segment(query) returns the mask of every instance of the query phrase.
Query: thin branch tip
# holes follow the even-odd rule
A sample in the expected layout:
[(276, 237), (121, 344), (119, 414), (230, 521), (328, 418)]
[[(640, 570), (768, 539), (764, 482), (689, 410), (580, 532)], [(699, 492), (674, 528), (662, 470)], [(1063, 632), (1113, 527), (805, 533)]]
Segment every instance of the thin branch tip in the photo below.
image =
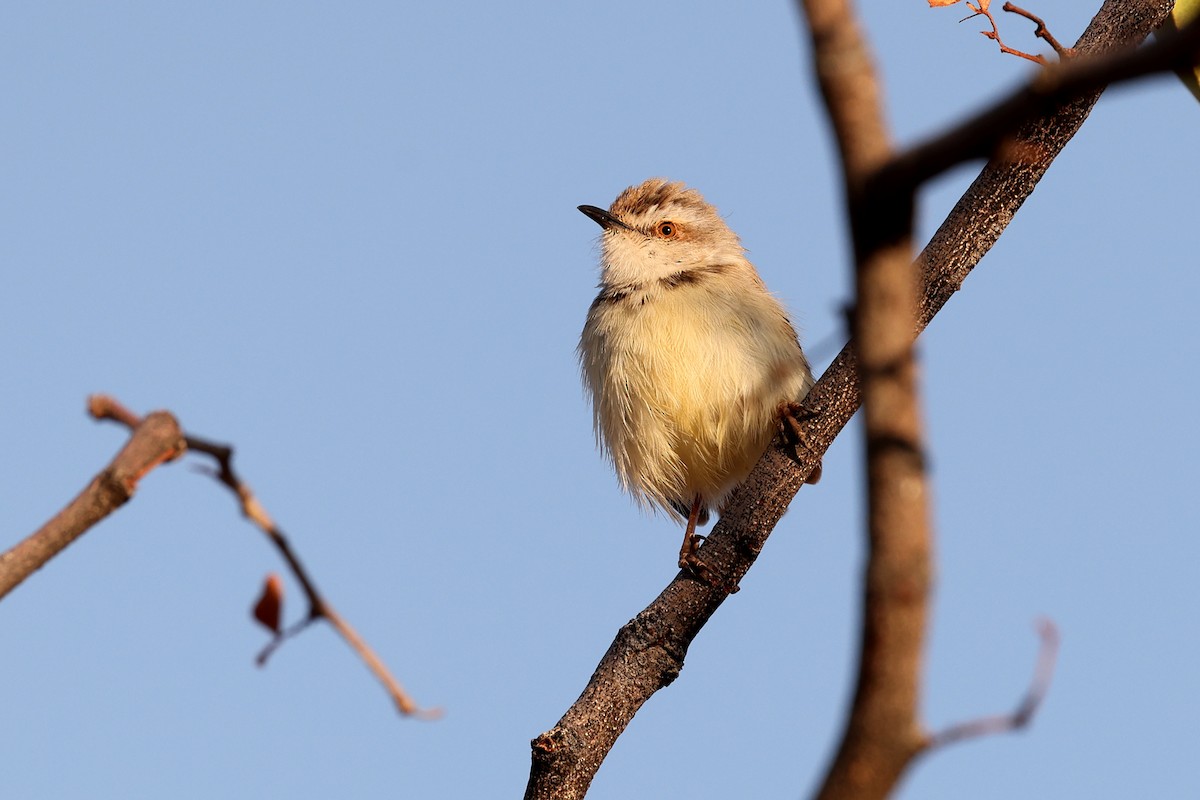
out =
[(400, 711), (403, 715), (412, 717), (415, 719), (423, 721), (437, 721), (441, 719), (445, 716), (445, 710), (439, 706), (427, 709), (417, 708), (405, 709), (400, 707)]
[(1026, 692), (1012, 712), (1008, 714), (985, 717), (957, 724), (927, 738), (923, 750), (929, 751), (972, 739), (1023, 730), (1031, 724), (1048, 694), (1053, 677), (1060, 645), (1060, 636), (1056, 624), (1049, 618), (1038, 618), (1035, 626), (1040, 639), (1039, 651), (1033, 674)]
[(142, 418), (131, 411), (112, 396), (100, 393), (89, 395), (87, 402), (87, 413), (96, 420), (109, 420), (117, 422), (132, 429), (138, 427)]

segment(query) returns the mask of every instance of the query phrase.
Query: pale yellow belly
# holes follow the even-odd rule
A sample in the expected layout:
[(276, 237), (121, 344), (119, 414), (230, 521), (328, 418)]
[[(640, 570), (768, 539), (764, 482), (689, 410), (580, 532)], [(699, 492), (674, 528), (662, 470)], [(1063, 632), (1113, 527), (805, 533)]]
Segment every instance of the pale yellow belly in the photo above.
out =
[[(649, 502), (678, 517), (672, 503), (688, 507), (698, 495), (706, 507), (718, 507), (729, 491), (746, 477), (774, 434), (779, 403), (802, 398), (811, 383), (811, 375), (785, 317), (777, 309), (773, 316), (751, 313), (731, 314), (717, 307), (712, 314), (696, 314), (694, 304), (673, 310), (672, 301), (689, 299), (680, 294), (656, 298), (659, 305), (649, 314), (640, 306), (605, 310), (624, 317), (597, 321), (604, 333), (601, 351), (583, 365), (593, 396), (598, 432), (623, 485), (641, 502)], [(765, 326), (787, 325), (786, 336)]]

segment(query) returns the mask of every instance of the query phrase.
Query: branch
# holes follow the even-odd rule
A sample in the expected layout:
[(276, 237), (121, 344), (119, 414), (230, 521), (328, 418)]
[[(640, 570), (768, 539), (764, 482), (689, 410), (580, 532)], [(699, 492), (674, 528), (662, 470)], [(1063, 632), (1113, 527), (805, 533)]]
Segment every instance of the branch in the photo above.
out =
[(866, 456), (868, 557), (865, 575), (858, 682), (842, 742), (817, 796), (821, 798), (885, 798), (925, 741), (918, 714), (921, 667), (932, 572), (932, 538), (913, 329), (918, 275), (912, 270), (913, 186), (885, 192), (869, 181), (890, 156), (876, 76), (865, 37), (848, 0), (802, 0), (812, 42), (814, 69), (841, 154), (855, 259), (856, 304), (850, 322), (857, 348), (859, 385), (863, 403)]
[(235, 472), (232, 465), (233, 451), (231, 447), (188, 436), (190, 450), (208, 455), (216, 461), (218, 468), (209, 472), (215, 480), (226, 486), (236, 497), (243, 515), (267, 535), (272, 544), (276, 547), (301, 586), (309, 605), (309, 612), (305, 618), (290, 628), (278, 632), (259, 654), (256, 660), (261, 667), (282, 643), (321, 618), (327, 621), (360, 657), (388, 692), (401, 714), (433, 719), (441, 716), (441, 709), (422, 710), (416, 705), (377, 655), (347, 621), (328, 602), (318, 591), (313, 580), (301, 563), (282, 530), (274, 522), (248, 486)]
[[(1030, 12), (1010, 2), (1006, 2), (1002, 10), (1025, 18), (1035, 23), (1036, 27), (1034, 33), (1035, 38), (1041, 38), (1046, 41), (1060, 58), (1071, 58), (1075, 54), (1072, 49), (1063, 47), (1051, 33), (1043, 20)], [(1030, 59), (1041, 63), (1045, 63), (1044, 59), (1038, 57)]]
[[(1079, 56), (1043, 69), (1031, 82), (983, 112), (893, 158), (870, 179), (869, 191), (890, 194), (914, 189), (951, 168), (972, 159), (987, 157), (1017, 163), (1024, 161), (1049, 163), (1054, 153), (1046, 154), (1033, 135), (1023, 135), (1018, 126), (1036, 119), (1055, 116), (1077, 128), (1106, 85), (1189, 67), (1200, 50), (1200, 18), (1171, 36), (1161, 33), (1155, 40), (1139, 48), (1136, 39), (1114, 39), (1110, 33), (1135, 27), (1105, 11), (1111, 6), (1127, 7), (1141, 37), (1143, 25), (1149, 24), (1153, 31), (1170, 10), (1170, 0), (1110, 0), (1099, 12), (1073, 51)], [(1079, 111), (1064, 115), (1071, 106)]]
[(1038, 626), (1041, 645), (1037, 664), (1029, 687), (1017, 707), (1009, 714), (982, 718), (955, 725), (929, 738), (925, 746), (926, 752), (959, 742), (983, 736), (1017, 731), (1027, 726), (1039, 708), (1047, 693), (1052, 679), (1059, 646), (1059, 635), (1056, 627), (1051, 620), (1041, 620)]
[[(441, 714), (438, 710), (425, 711), (417, 707), (376, 654), (347, 622), (320, 594), (280, 528), (275, 524), (250, 489), (235, 472), (232, 465), (233, 451), (231, 447), (215, 443), (199, 437), (189, 435), (184, 437), (188, 450), (210, 456), (217, 463), (217, 469), (208, 471), (214, 478), (232, 491), (237, 498), (242, 514), (264, 532), (279, 551), (304, 591), (309, 605), (309, 614), (295, 625), (277, 634), (257, 658), (260, 667), (281, 643), (320, 619), (328, 621), (384, 686), (401, 714), (433, 719)], [(89, 400), (89, 412), (96, 420), (112, 420), (136, 430), (144, 426), (139, 417), (113, 398), (103, 395), (94, 395)]]
[[(724, 587), (735, 587), (752, 565), (770, 533), (802, 485), (860, 404), (854, 346), (848, 344), (817, 382), (798, 412), (807, 446), (795, 452), (778, 443), (769, 448), (745, 483), (735, 490), (702, 548), (704, 562), (712, 569), (712, 586), (681, 572), (646, 609), (620, 629), (583, 692), (554, 727), (533, 741), (531, 771), (525, 798), (582, 798), (610, 748), (643, 703), (657, 690), (671, 683), (679, 674), (691, 641), (728, 595)], [(1079, 128), (1098, 96), (1098, 92), (1060, 107), (1020, 127), (1009, 152), (1036, 152), (1036, 158), (989, 162), (917, 260), (924, 280), (918, 308), (916, 332), (923, 330), (999, 236), (1052, 161)], [(1095, 56), (1140, 40), (1157, 27), (1169, 9), (1169, 0), (1107, 0), (1076, 46), (1081, 57)]]
[(1028, 53), (1011, 47), (1005, 44), (1001, 38), (996, 20), (988, 8), (986, 2), (982, 2), (977, 6), (968, 1), (967, 6), (975, 12), (961, 22), (964, 22), (976, 16), (985, 16), (992, 30), (979, 32), (984, 36), (996, 42), (1001, 52), (1028, 60), (1043, 66), (1048, 63), (1047, 59), (1040, 55)]
[[(992, 236), (978, 253), (980, 257), (1000, 233), (1057, 153), (1080, 125), (1104, 84), (1095, 76), (1134, 77), (1129, 54), (1078, 62), (1046, 72), (1013, 101), (991, 110), (938, 142), (942, 144), (897, 158), (867, 180), (860, 197), (849, 181), (851, 221), (859, 264), (860, 309), (854, 331), (860, 355), (868, 451), (869, 544), (858, 680), (853, 702), (839, 748), (817, 795), (822, 798), (885, 798), (915, 758), (939, 740), (924, 733), (917, 711), (920, 660), (931, 563), (929, 559), (930, 538), (917, 505), (923, 500), (921, 452), (915, 424), (904, 418), (915, 411), (887, 396), (891, 409), (882, 418), (874, 419), (872, 383), (885, 383), (882, 391), (899, 392), (898, 386), (887, 387), (887, 377), (900, 384), (912, 354), (893, 350), (893, 361), (868, 361), (868, 345), (881, 334), (863, 312), (863, 268), (884, 253), (901, 220), (906, 220), (914, 189), (925, 179), (917, 169), (906, 175), (894, 165), (953, 158), (971, 151), (944, 144), (995, 141), (1045, 107), (1042, 103), (1069, 101), (1075, 93), (1092, 95), (1067, 105), (1046, 121), (1055, 125), (1029, 124), (1019, 131), (1010, 151), (988, 165), (921, 256), (926, 292), (915, 327), (920, 332), (949, 296), (937, 293), (946, 268), (958, 260), (962, 278), (978, 259), (963, 261), (958, 250), (946, 250), (945, 263), (936, 255), (948, 236), (960, 240), (963, 230), (973, 230), (972, 219), (1009, 202), (1001, 220), (993, 220)], [(1099, 51), (1105, 46), (1095, 32), (1105, 30), (1107, 14), (1123, 4), (1109, 1), (1078, 43), (1079, 52)], [(1004, 728), (995, 719), (951, 732), (959, 738)], [(1032, 699), (1015, 719), (1026, 724), (1042, 695), (1031, 693)], [(910, 429), (909, 437), (888, 434), (889, 418)], [(884, 238), (860, 231), (863, 226), (877, 225), (884, 220)], [(1143, 36), (1162, 19), (1147, 15), (1152, 24), (1138, 33)], [(888, 451), (896, 462), (885, 468)], [(996, 182), (986, 194), (976, 191)], [(1005, 181), (1021, 175), (1025, 180)]]
[(151, 414), (131, 427), (131, 437), (108, 466), (103, 469), (77, 497), (39, 530), (0, 556), (0, 599), (5, 596), (25, 579), (89, 529), (125, 503), (132, 497), (141, 478), (158, 465), (179, 457), (185, 452), (184, 438), (176, 421), (169, 413), (160, 411)]

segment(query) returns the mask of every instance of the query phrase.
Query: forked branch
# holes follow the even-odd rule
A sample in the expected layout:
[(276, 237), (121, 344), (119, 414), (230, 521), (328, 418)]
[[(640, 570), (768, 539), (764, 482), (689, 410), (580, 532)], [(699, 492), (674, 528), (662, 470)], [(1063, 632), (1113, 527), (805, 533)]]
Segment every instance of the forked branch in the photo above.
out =
[[(194, 435), (186, 435), (185, 440), (190, 451), (207, 455), (215, 461), (216, 468), (206, 470), (212, 477), (231, 491), (237, 499), (242, 514), (264, 533), (279, 552), (301, 586), (309, 605), (308, 613), (302, 620), (289, 628), (279, 630), (257, 658), (261, 666), (281, 643), (318, 620), (326, 620), (359, 656), (382, 684), (401, 714), (434, 719), (442, 714), (439, 709), (423, 710), (417, 706), (377, 655), (354, 629), (328, 602), (318, 590), (284, 534), (233, 467), (233, 450), (230, 446), (216, 443)], [(134, 429), (140, 424), (139, 417), (113, 398), (103, 395), (93, 395), (89, 401), (89, 413), (98, 420), (113, 420)]]
[(430, 718), (441, 713), (419, 709), (375, 653), (340, 614), (320, 594), (285, 537), (232, 466), (233, 449), (195, 436), (185, 435), (173, 416), (160, 410), (142, 418), (109, 396), (95, 395), (89, 398), (88, 411), (95, 419), (116, 421), (130, 429), (131, 437), (109, 466), (105, 468), (73, 502), (35, 533), (0, 557), (0, 598), (91, 527), (131, 498), (141, 478), (155, 466), (179, 457), (189, 450), (212, 457), (217, 467), (207, 471), (235, 494), (243, 514), (265, 533), (280, 552), (308, 598), (309, 611), (305, 618), (290, 628), (275, 633), (275, 637), (259, 656), (260, 665), (283, 641), (315, 621), (324, 619), (338, 632), (384, 686), (401, 714)]
[(1033, 35), (1047, 42), (1061, 59), (1074, 57), (1074, 49), (1065, 47), (1052, 35), (1043, 19), (1037, 16), (1023, 8), (1017, 6), (1011, 2), (1006, 2), (1002, 8), (1006, 12), (1021, 16), (1035, 23), (1036, 27)]

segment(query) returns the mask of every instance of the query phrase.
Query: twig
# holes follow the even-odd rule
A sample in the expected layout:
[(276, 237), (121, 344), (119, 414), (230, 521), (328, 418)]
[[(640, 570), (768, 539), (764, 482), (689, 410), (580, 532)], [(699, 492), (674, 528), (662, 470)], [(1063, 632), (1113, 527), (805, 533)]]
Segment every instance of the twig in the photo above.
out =
[[(1034, 33), (1035, 37), (1041, 38), (1049, 44), (1061, 59), (1072, 58), (1076, 54), (1073, 49), (1062, 46), (1050, 32), (1042, 19), (1028, 11), (1007, 1), (1001, 10), (1021, 16), (1035, 23), (1036, 27)], [(1046, 61), (1041, 58), (1042, 63)]]
[(156, 466), (179, 457), (185, 450), (184, 438), (175, 419), (168, 412), (151, 413), (131, 426), (131, 437), (108, 466), (103, 469), (75, 499), (40, 529), (0, 556), (0, 599), (85, 532), (132, 497), (141, 479)]
[[(189, 450), (211, 456), (218, 468), (203, 470), (230, 489), (237, 498), (242, 514), (265, 533), (278, 550), (301, 586), (309, 605), (309, 612), (302, 621), (277, 634), (257, 657), (260, 667), (282, 643), (319, 619), (325, 619), (360, 657), (388, 692), (401, 714), (427, 719), (439, 717), (442, 713), (439, 709), (423, 710), (416, 705), (375, 653), (348, 623), (321, 595), (282, 531), (274, 522), (248, 486), (232, 468), (233, 452), (231, 447), (188, 434), (186, 440)], [(130, 427), (137, 427), (139, 417), (110, 396), (94, 395), (89, 401), (89, 410), (94, 418), (112, 420)]]
[(255, 660), (257, 665), (261, 667), (265, 665), (274, 651), (288, 639), (298, 634), (322, 617), (307, 615), (289, 627), (277, 632), (259, 653)]
[[(1079, 45), (1072, 52), (1105, 57), (1075, 58), (1044, 70), (1030, 82), (993, 106), (946, 131), (897, 154), (871, 177), (866, 192), (888, 196), (907, 192), (955, 166), (973, 158), (994, 157), (1002, 164), (1018, 169), (1048, 165), (1052, 155), (1030, 135), (1011, 136), (1014, 126), (1057, 111), (1068, 103), (1082, 110), (1072, 114), (1080, 123), (1105, 86), (1178, 69), (1190, 62), (1200, 48), (1200, 18), (1183, 28), (1176, 37), (1159, 37), (1139, 49), (1127, 41), (1105, 39), (1102, 48), (1091, 50)], [(1133, 5), (1149, 5), (1155, 10), (1154, 20), (1164, 5), (1146, 0), (1122, 0)], [(1079, 42), (1092, 39), (1090, 26)], [(1132, 19), (1141, 21), (1144, 15), (1131, 15)]]
[(1020, 730), (1028, 725), (1040, 707), (1049, 689), (1053, 677), (1060, 641), (1057, 628), (1051, 620), (1043, 619), (1038, 622), (1038, 631), (1041, 641), (1036, 667), (1025, 695), (1015, 709), (1009, 714), (981, 718), (952, 726), (928, 738), (924, 749), (928, 751), (973, 738)]
[[(968, 7), (975, 13), (961, 21), (966, 21), (976, 16), (985, 16), (993, 30), (979, 32), (984, 36), (996, 42), (1001, 52), (1029, 60), (1044, 66), (1049, 62), (1045, 57), (1012, 48), (1004, 43), (999, 34), (996, 20), (984, 2), (977, 6), (967, 2)], [(1005, 11), (1009, 10), (1006, 3)]]

